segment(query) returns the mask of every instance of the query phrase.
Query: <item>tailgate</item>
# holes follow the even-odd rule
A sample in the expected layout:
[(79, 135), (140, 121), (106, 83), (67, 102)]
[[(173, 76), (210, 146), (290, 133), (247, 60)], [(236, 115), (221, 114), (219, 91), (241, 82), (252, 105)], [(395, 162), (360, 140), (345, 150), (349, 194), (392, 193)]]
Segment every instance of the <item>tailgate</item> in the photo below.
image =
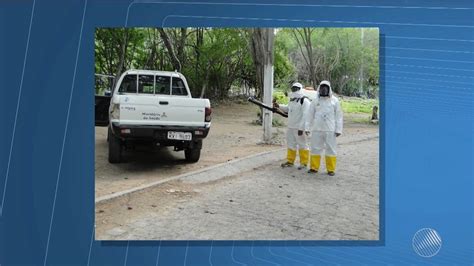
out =
[(197, 99), (181, 97), (145, 95), (122, 95), (120, 101), (120, 120), (121, 124), (136, 125), (152, 125), (175, 126), (205, 126), (205, 108), (208, 104), (207, 99)]

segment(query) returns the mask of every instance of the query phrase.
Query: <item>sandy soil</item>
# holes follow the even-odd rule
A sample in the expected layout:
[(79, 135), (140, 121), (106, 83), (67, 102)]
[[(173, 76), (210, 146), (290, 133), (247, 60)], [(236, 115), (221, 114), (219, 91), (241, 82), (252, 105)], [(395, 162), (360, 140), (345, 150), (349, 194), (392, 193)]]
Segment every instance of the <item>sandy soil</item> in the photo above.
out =
[[(107, 159), (108, 151), (108, 145), (106, 140), (107, 132), (107, 127), (96, 127), (95, 152), (95, 172), (96, 176), (95, 191), (96, 198), (105, 195), (134, 187), (168, 177), (181, 174), (231, 160), (266, 151), (281, 148), (281, 145), (262, 145), (256, 144), (262, 139), (262, 127), (251, 123), (257, 118), (257, 108), (248, 104), (233, 104), (229, 105), (220, 105), (213, 109), (213, 118), (210, 133), (203, 143), (200, 161), (194, 164), (189, 164), (184, 161), (184, 151), (175, 152), (170, 148), (165, 148), (154, 153), (148, 152), (126, 153), (127, 162), (120, 164), (110, 164)], [(283, 137), (284, 128), (276, 128), (275, 132)]]

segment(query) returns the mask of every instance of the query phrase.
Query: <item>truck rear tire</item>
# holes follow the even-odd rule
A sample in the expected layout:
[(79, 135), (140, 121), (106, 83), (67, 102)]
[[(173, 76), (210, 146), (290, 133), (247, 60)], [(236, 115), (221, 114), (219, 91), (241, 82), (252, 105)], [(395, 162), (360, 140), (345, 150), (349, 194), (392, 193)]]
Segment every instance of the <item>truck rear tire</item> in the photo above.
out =
[(201, 152), (201, 148), (199, 147), (193, 147), (195, 148), (191, 148), (185, 149), (185, 158), (187, 162), (194, 163), (199, 161)]
[(109, 127), (108, 134), (108, 140), (109, 152), (108, 157), (109, 163), (120, 163), (122, 160), (122, 144), (120, 139), (113, 135)]

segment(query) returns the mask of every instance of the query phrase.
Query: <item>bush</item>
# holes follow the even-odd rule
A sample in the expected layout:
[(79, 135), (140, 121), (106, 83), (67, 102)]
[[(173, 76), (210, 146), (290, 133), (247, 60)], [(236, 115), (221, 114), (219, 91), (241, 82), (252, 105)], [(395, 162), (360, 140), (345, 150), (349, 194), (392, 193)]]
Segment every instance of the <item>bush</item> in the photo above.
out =
[(273, 94), (273, 98), (277, 100), (275, 101), (279, 104), (282, 104), (287, 105), (289, 101), (288, 97), (285, 95), (283, 91), (275, 91)]

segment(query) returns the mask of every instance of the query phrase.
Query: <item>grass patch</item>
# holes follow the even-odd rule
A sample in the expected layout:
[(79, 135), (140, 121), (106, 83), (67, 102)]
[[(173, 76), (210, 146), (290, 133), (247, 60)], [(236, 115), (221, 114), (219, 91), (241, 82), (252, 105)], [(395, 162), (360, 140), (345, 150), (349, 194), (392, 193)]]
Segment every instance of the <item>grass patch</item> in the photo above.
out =
[(373, 106), (379, 106), (379, 101), (376, 99), (372, 99), (352, 98), (344, 98), (340, 100), (341, 106), (343, 110), (344, 113), (352, 113), (367, 114), (371, 114)]
[(376, 122), (371, 121), (371, 117), (369, 114), (353, 113), (345, 113), (344, 116), (344, 122), (354, 123), (372, 125), (378, 125), (378, 123)]

